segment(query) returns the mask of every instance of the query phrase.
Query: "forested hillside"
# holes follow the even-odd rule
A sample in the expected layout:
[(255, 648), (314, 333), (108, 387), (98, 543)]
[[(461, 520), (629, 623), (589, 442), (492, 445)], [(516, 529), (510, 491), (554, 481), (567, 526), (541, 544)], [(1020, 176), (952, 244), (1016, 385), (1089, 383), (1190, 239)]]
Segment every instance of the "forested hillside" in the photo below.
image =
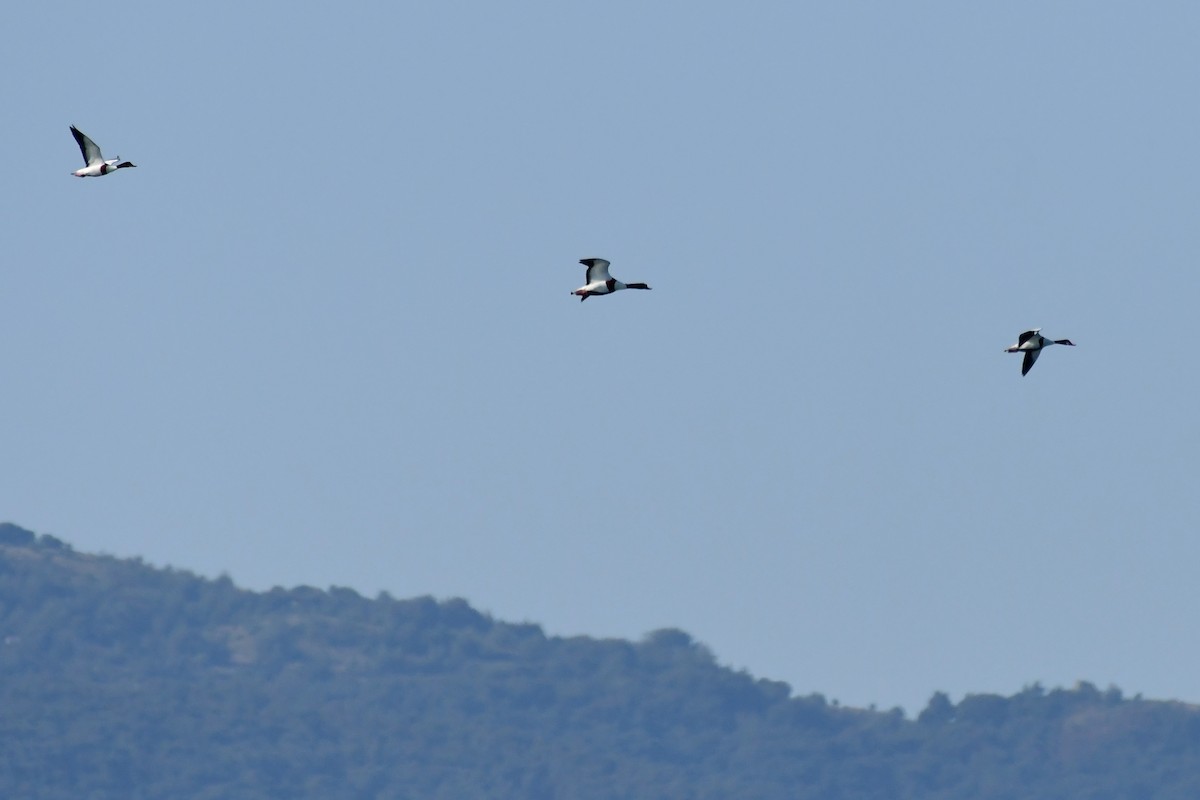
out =
[(657, 631), (639, 642), (547, 637), (537, 625), (497, 622), (460, 600), (365, 598), (348, 589), (242, 591), (226, 579), (210, 580), (129, 560), (77, 553), (60, 540), (0, 524), (0, 797), (87, 800), (313, 798), (441, 798), (765, 800), (807, 798), (1096, 800), (1200, 797), (1200, 711), (1180, 703), (1130, 699), (1083, 684), (1069, 690), (1032, 687), (1014, 696), (972, 695), (956, 704), (937, 694), (915, 721), (900, 714), (835, 707), (818, 695), (792, 696), (789, 686), (721, 668), (706, 649), (680, 630)]

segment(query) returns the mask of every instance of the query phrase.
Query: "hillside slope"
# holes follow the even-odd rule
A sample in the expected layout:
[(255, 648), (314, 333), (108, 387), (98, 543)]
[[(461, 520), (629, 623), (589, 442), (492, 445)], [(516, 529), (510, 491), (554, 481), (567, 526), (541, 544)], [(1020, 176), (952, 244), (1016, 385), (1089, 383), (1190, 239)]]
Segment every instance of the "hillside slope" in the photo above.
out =
[(152, 798), (511, 798), (608, 799), (943, 798), (1188, 798), (1200, 797), (1200, 713), (1185, 704), (1130, 699), (1083, 684), (1072, 690), (1029, 689), (1012, 697), (973, 694), (956, 705), (938, 694), (919, 717), (835, 707), (818, 695), (792, 697), (788, 686), (719, 667), (706, 649), (678, 630), (657, 631), (640, 642), (548, 637), (536, 625), (499, 623), (459, 600), (364, 598), (349, 589), (241, 591), (227, 579), (210, 580), (129, 560), (78, 553), (57, 539), (0, 524), (0, 797), (105, 800)]

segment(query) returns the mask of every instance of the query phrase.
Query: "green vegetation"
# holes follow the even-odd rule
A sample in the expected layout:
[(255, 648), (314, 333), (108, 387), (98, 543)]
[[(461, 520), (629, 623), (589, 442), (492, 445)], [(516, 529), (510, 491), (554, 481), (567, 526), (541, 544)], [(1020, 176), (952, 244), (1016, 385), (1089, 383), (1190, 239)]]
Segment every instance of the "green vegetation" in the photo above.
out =
[(792, 697), (788, 686), (719, 667), (705, 648), (678, 630), (658, 631), (640, 642), (546, 637), (539, 626), (499, 623), (458, 600), (364, 598), (348, 589), (241, 591), (226, 578), (210, 580), (136, 561), (81, 554), (59, 540), (0, 524), (0, 797), (80, 800), (342, 798), (582, 800), (905, 799), (1139, 800), (1200, 797), (1200, 711), (1182, 704), (1131, 699), (1084, 684), (1070, 690), (1028, 689), (1012, 697), (973, 694), (956, 705), (939, 693), (918, 717), (832, 706), (819, 695)]

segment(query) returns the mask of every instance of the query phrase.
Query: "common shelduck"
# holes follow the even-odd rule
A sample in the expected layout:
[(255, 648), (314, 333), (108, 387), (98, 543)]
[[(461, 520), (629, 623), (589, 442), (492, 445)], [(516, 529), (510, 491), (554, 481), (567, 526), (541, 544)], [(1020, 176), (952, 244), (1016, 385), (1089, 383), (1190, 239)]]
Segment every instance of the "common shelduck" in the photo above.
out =
[(1044, 348), (1055, 344), (1060, 345), (1074, 346), (1074, 343), (1067, 339), (1059, 340), (1051, 340), (1039, 333), (1040, 329), (1033, 329), (1021, 333), (1017, 343), (1005, 349), (1007, 353), (1024, 352), (1024, 359), (1022, 369), (1022, 376), (1026, 375), (1031, 369)]
[(85, 162), (85, 167), (75, 171), (71, 174), (78, 177), (89, 177), (102, 176), (121, 168), (133, 167), (137, 165), (127, 161), (118, 163), (121, 159), (104, 160), (99, 147), (87, 136), (78, 129), (72, 125), (70, 129), (79, 146)]
[(644, 283), (631, 283), (627, 284), (610, 277), (609, 272), (610, 261), (599, 258), (584, 258), (579, 262), (587, 267), (585, 280), (586, 284), (570, 293), (581, 297), (581, 302), (594, 295), (605, 295), (624, 289), (638, 289), (649, 290), (651, 287)]

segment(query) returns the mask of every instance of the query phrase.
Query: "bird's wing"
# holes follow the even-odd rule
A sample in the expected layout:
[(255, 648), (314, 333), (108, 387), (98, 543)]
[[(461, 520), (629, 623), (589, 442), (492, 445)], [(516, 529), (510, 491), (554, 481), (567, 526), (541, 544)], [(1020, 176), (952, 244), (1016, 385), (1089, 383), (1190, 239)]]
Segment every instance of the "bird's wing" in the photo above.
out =
[(85, 162), (85, 166), (90, 166), (104, 161), (99, 147), (87, 136), (74, 126), (72, 125), (70, 129), (79, 146)]
[(1025, 351), (1022, 369), (1022, 376), (1026, 375), (1031, 369), (1040, 354), (1041, 350), (1033, 350)]
[(610, 277), (608, 269), (611, 262), (604, 259), (598, 258), (581, 259), (579, 262), (587, 267), (586, 276), (586, 282), (591, 283), (597, 281), (608, 281)]
[(1020, 334), (1018, 341), (1018, 345), (1024, 345), (1028, 340), (1037, 335), (1040, 329), (1031, 329), (1033, 330), (1026, 331)]

